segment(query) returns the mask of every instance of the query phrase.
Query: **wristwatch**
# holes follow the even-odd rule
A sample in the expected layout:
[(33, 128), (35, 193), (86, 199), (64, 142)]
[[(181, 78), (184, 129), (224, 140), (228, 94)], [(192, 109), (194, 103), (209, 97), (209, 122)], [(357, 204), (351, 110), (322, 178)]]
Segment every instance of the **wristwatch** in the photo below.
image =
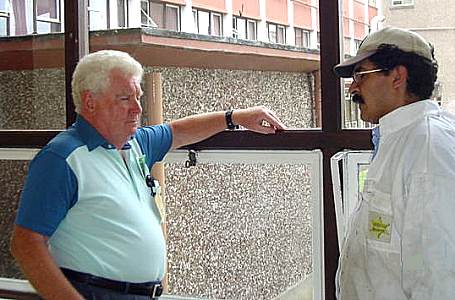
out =
[(234, 124), (232, 118), (233, 111), (234, 110), (230, 109), (225, 112), (225, 118), (227, 129), (231, 130), (238, 129), (239, 127), (239, 126)]

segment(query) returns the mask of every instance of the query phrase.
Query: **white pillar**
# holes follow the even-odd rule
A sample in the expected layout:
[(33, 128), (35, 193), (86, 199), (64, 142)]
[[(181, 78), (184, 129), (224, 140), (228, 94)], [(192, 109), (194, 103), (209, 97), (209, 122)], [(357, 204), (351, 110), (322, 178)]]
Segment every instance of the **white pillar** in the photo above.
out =
[(355, 33), (354, 14), (354, 0), (348, 0), (348, 20), (350, 36), (349, 35), (350, 39), (349, 52), (348, 54), (355, 55), (356, 51), (355, 38)]
[(195, 33), (197, 32), (197, 28), (195, 23), (194, 20), (192, 9), (192, 0), (186, 0), (185, 2), (185, 6), (182, 6), (181, 19), (182, 17), (181, 24), (181, 31), (184, 32), (191, 33)]
[(294, 20), (294, 4), (293, 0), (287, 0), (288, 12), (288, 21), (289, 25), (286, 30), (286, 44), (288, 45), (295, 46), (295, 39)]
[(129, 10), (128, 8), (128, 13), (129, 27), (132, 28), (141, 27), (141, 11), (140, 0), (128, 0)]
[(266, 0), (259, 0), (260, 20), (258, 23), (258, 30), (257, 28), (258, 34), (258, 41), (267, 42), (269, 41), (268, 36), (267, 24), (266, 19)]
[(317, 25), (318, 20), (317, 15), (319, 12), (317, 8), (318, 6), (318, 1), (316, 0), (312, 0), (311, 3), (311, 10), (312, 26), (312, 30), (310, 34), (310, 48), (317, 48), (317, 29), (318, 23)]
[(224, 15), (223, 20), (223, 36), (226, 37), (232, 37), (233, 31), (233, 5), (232, 0), (225, 0), (225, 5), (227, 13)]

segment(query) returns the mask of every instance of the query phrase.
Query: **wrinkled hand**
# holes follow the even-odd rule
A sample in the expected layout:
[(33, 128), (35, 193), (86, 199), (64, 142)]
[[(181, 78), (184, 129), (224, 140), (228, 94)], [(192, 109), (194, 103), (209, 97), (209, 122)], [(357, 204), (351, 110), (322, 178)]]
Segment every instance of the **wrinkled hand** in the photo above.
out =
[(286, 127), (275, 114), (273, 111), (264, 106), (259, 106), (250, 108), (234, 110), (232, 117), (235, 124), (238, 124), (252, 131), (264, 134), (271, 134), (276, 133), (277, 130), (282, 130), (286, 129)]

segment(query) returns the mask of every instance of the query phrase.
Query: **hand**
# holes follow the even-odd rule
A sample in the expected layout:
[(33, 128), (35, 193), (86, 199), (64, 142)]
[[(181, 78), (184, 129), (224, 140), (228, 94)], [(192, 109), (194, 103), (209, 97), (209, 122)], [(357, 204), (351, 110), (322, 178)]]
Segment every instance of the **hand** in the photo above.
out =
[(234, 110), (232, 117), (234, 124), (238, 124), (252, 131), (264, 134), (269, 134), (276, 133), (277, 130), (282, 130), (286, 129), (286, 127), (275, 114), (273, 111), (264, 106), (259, 106), (250, 108)]

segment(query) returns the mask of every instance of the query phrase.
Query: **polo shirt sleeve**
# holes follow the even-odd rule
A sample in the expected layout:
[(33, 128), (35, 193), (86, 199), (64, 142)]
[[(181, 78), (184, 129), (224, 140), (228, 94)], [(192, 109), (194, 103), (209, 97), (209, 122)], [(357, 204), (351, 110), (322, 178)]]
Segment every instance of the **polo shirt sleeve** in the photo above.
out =
[(162, 125), (150, 126), (142, 127), (138, 129), (135, 136), (140, 146), (143, 153), (146, 157), (146, 162), (149, 168), (157, 161), (161, 161), (170, 149), (171, 148), (173, 136), (172, 135), (172, 130), (169, 124), (160, 124)]
[(54, 232), (71, 207), (75, 204), (77, 197), (77, 181), (75, 175), (68, 165), (64, 158), (50, 151), (45, 148), (33, 159), (30, 165), (28, 175), (22, 192), (16, 219), (16, 224), (46, 236), (51, 236)]

